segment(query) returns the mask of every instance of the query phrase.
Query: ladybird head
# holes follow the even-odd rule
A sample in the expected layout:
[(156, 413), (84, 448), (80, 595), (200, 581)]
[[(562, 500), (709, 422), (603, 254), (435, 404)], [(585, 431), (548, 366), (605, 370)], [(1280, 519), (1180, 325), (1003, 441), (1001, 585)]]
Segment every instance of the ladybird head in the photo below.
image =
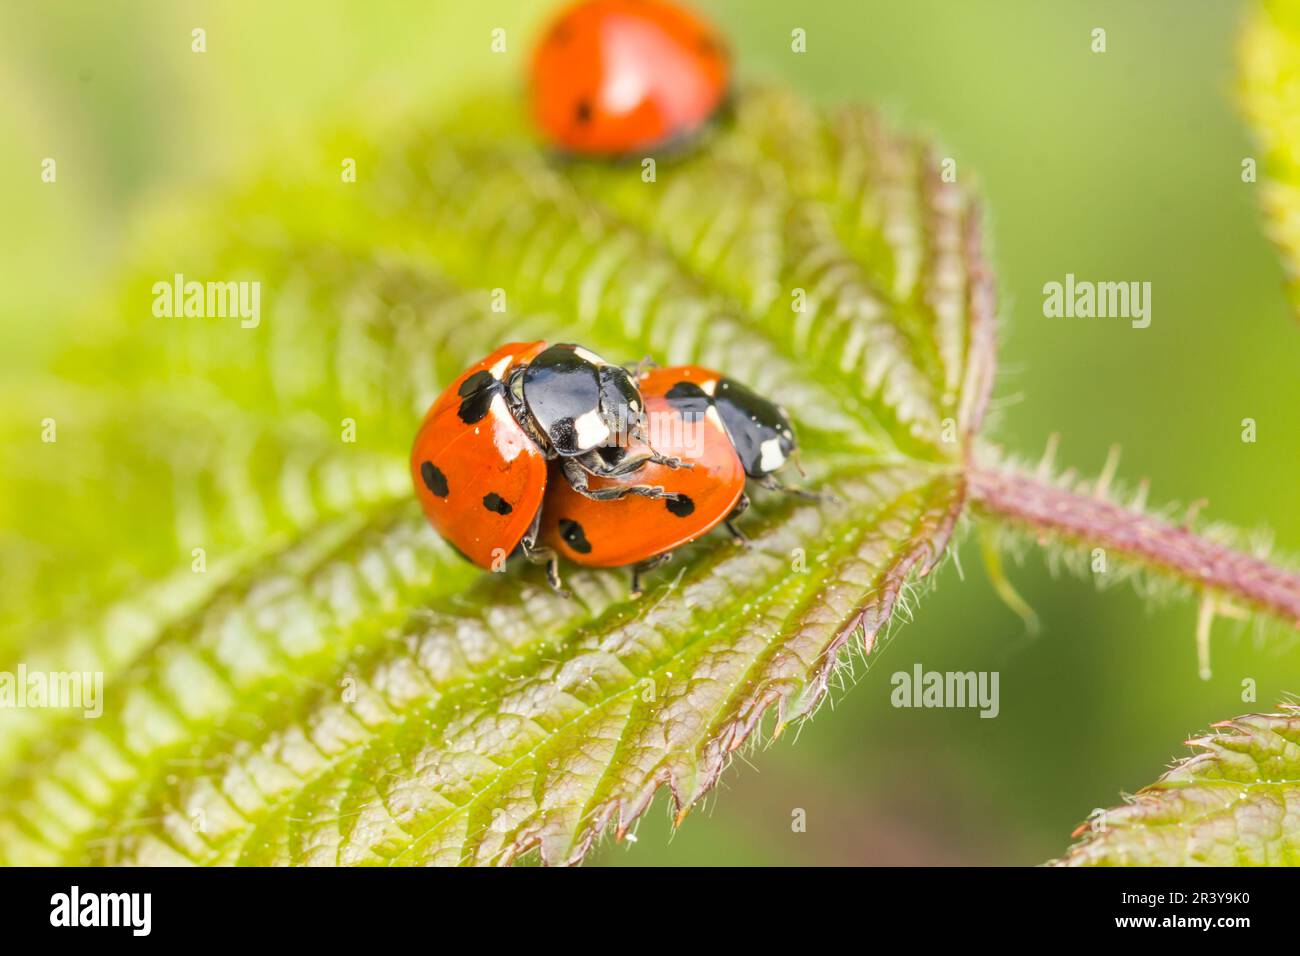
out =
[(732, 379), (720, 378), (713, 385), (712, 400), (735, 447), (747, 475), (754, 478), (761, 478), (778, 470), (784, 465), (796, 449), (797, 445), (793, 427), (786, 412), (778, 405)]
[(528, 414), (558, 455), (568, 457), (582, 455), (597, 449), (617, 447), (630, 422), (635, 423), (642, 413), (643, 405), (640, 392), (628, 371), (607, 362), (597, 354), (575, 344), (556, 344), (548, 348), (531, 361), (523, 373), (522, 392)]
[(706, 371), (705, 375), (695, 376), (695, 380), (682, 379), (666, 391), (668, 401), (685, 414), (700, 415), (717, 414), (748, 475), (758, 479), (781, 469), (796, 449), (798, 443), (794, 439), (794, 428), (784, 409), (731, 378), (727, 378)]

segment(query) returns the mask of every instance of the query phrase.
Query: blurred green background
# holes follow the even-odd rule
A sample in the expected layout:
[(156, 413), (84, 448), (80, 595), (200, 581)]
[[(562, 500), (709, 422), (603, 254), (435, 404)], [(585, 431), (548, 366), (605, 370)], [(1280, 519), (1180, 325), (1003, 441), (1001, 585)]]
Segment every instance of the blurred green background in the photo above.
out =
[[(1248, 7), (1223, 0), (1087, 3), (822, 0), (799, 8), (779, 0), (700, 0), (732, 38), (742, 76), (777, 80), (818, 99), (875, 101), (898, 123), (930, 133), (986, 199), (1003, 316), (1001, 371), (988, 435), (1011, 451), (1036, 458), (1050, 433), (1061, 433), (1060, 461), (1095, 474), (1113, 442), (1123, 446), (1122, 478), (1150, 477), (1152, 502), (1208, 500), (1205, 515), (1245, 528), (1270, 527), (1283, 551), (1300, 551), (1300, 509), (1295, 508), (1300, 437), (1300, 327), (1288, 313), (1277, 256), (1262, 235), (1255, 185), (1240, 181), (1241, 158), (1257, 154), (1234, 106), (1236, 37)], [(1044, 625), (1033, 638), (991, 592), (971, 537), (948, 568), (918, 614), (803, 730), (740, 760), (715, 795), (672, 836), (666, 809), (650, 813), (633, 843), (606, 847), (596, 859), (613, 864), (1034, 864), (1063, 852), (1078, 821), (1155, 778), (1183, 750), (1178, 742), (1215, 720), (1271, 705), (1300, 686), (1300, 647), (1294, 637), (1268, 638), (1220, 620), (1213, 635), (1213, 680), (1197, 679), (1193, 603), (1148, 604), (1125, 588), (1098, 594), (1090, 582), (1052, 576), (1036, 556), (1011, 573)], [(92, 307), (143, 217), (238, 176), (305, 132), (353, 115), (443, 109), (471, 89), (520, 85), (530, 38), (552, 2), (168, 2), (6, 4), (0, 12), (0, 376), (40, 375), (75, 311)], [(973, 711), (891, 709), (889, 675), (920, 662), (929, 670), (999, 670), (1002, 713), (984, 721)], [(1070, 271), (1082, 279), (1151, 281), (1154, 321), (1143, 331), (1121, 321), (1044, 319), (1041, 287)], [(427, 38), (452, 33), (468, 38), (447, 58), (431, 60)], [(57, 189), (39, 182), (41, 159), (58, 158)], [(489, 54), (491, 28), (506, 27), (510, 52)], [(192, 28), (207, 29), (207, 54), (190, 53)], [(1258, 443), (1240, 442), (1242, 418), (1258, 420)], [(1092, 28), (1107, 30), (1107, 53), (1090, 52)], [(793, 28), (807, 30), (807, 53), (790, 52)], [(1257, 682), (1258, 703), (1242, 702), (1242, 680)], [(807, 811), (807, 832), (790, 831), (795, 808)]]

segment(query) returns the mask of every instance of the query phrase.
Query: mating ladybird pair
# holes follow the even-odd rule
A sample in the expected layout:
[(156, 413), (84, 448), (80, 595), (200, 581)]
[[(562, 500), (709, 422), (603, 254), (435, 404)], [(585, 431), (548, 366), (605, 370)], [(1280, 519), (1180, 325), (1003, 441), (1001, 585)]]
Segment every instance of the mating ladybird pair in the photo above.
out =
[(559, 557), (591, 567), (632, 566), (634, 595), (639, 594), (639, 574), (670, 559), (672, 550), (724, 523), (739, 542), (745, 539), (731, 521), (747, 507), (746, 478), (770, 489), (786, 490), (774, 475), (797, 449), (794, 432), (784, 410), (740, 384), (706, 368), (686, 366), (630, 372), (577, 345), (536, 342), (505, 345), (461, 374), (430, 407), (411, 452), (411, 474), (424, 511), (434, 528), (466, 558), (484, 569), (500, 570), (513, 553), (547, 566), (551, 585), (560, 590)]
[[(782, 409), (707, 368), (679, 367), (634, 374), (576, 345), (536, 342), (505, 345), (463, 373), (431, 406), (416, 437), (411, 459), (413, 480), (425, 514), (438, 532), (475, 565), (498, 571), (513, 553), (547, 566), (551, 586), (560, 589), (558, 557), (592, 567), (632, 566), (634, 594), (639, 593), (639, 573), (668, 559), (672, 550), (723, 523), (743, 542), (731, 519), (747, 508), (746, 478), (780, 488), (773, 475), (796, 449), (793, 431)], [(720, 110), (728, 91), (730, 66), (722, 41), (712, 27), (665, 0), (587, 0), (568, 9), (549, 27), (533, 58), (531, 83), (534, 119), (554, 149), (575, 155), (618, 157), (686, 141), (702, 130)]]

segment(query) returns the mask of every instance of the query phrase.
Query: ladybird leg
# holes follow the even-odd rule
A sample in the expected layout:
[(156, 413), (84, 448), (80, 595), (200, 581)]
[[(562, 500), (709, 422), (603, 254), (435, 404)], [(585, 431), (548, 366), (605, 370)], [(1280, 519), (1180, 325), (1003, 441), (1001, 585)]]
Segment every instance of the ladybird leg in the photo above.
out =
[(530, 529), (520, 541), (520, 550), (526, 560), (534, 564), (545, 564), (548, 583), (556, 593), (566, 598), (571, 598), (571, 593), (563, 587), (559, 571), (559, 557), (556, 551), (549, 547), (539, 546), (536, 542), (539, 529), (541, 513), (540, 509)]
[(546, 565), (547, 581), (553, 591), (565, 598), (572, 598), (571, 592), (564, 588), (559, 571), (559, 558), (557, 552), (548, 547), (526, 546), (522, 549), (522, 553), (529, 563)]
[(661, 454), (651, 443), (649, 436), (642, 432), (638, 435), (649, 450), (649, 455), (645, 457), (647, 461), (662, 465), (675, 470), (681, 468), (693, 469), (693, 464), (676, 457)]
[(647, 457), (648, 461), (668, 467), (675, 470), (681, 468), (693, 469), (693, 464), (676, 457), (661, 454), (651, 443), (649, 437), (643, 434), (641, 438), (645, 443), (650, 453)]
[(655, 499), (671, 499), (677, 501), (682, 500), (684, 496), (666, 491), (661, 486), (637, 485), (615, 486), (592, 490), (574, 489), (592, 501), (612, 501), (635, 495)]
[(606, 477), (621, 477), (636, 471), (651, 460), (651, 456), (644, 454), (629, 454), (614, 465), (607, 465), (598, 459), (594, 462), (597, 466), (593, 473)]
[(650, 453), (629, 455), (619, 462), (615, 467), (597, 473), (611, 477), (619, 477), (635, 471), (647, 463), (659, 464), (675, 470), (684, 467), (688, 469), (693, 468), (693, 464), (674, 457), (661, 455), (651, 447)]
[(795, 496), (808, 500), (828, 502), (839, 501), (834, 495), (823, 492), (815, 492), (804, 489), (796, 485), (786, 485), (779, 481), (774, 475), (769, 474), (757, 480), (758, 484), (765, 489)]
[[(582, 477), (585, 482), (585, 474), (590, 474), (605, 477), (620, 477), (637, 470), (649, 459), (645, 453), (629, 454), (612, 461), (602, 456), (598, 449), (572, 458), (562, 459), (562, 465), (567, 477), (570, 473), (569, 461), (573, 462), (581, 472), (585, 473)], [(572, 471), (574, 478), (578, 478), (577, 471)], [(571, 478), (570, 485), (575, 482)]]
[(735, 544), (740, 547), (749, 547), (751, 543), (749, 538), (728, 518), (724, 523)]
[(630, 495), (635, 495), (651, 498), (663, 498), (680, 499), (680, 495), (665, 491), (661, 486), (639, 485), (624, 485), (612, 486), (599, 489), (591, 489), (588, 482), (587, 471), (573, 459), (567, 458), (562, 461), (562, 471), (570, 486), (577, 492), (590, 500), (599, 501), (617, 500)]
[(694, 464), (675, 457), (662, 455), (656, 451), (649, 457), (648, 461), (665, 466), (674, 470), (682, 468), (692, 469)]
[(558, 554), (552, 549), (544, 548), (539, 554), (545, 552), (546, 567), (548, 583), (555, 592), (566, 598), (571, 598), (571, 592), (564, 588), (560, 575)]
[(673, 553), (669, 551), (632, 565), (631, 570), (631, 588), (629, 597), (634, 600), (640, 598), (644, 592), (641, 584), (641, 575), (657, 568), (671, 561)]
[(734, 524), (734, 520), (741, 516), (750, 507), (750, 498), (743, 492), (736, 505), (724, 521), (725, 526), (736, 544), (743, 547), (748, 547), (750, 543), (749, 538)]
[(618, 471), (606, 472), (610, 474), (625, 474), (647, 462), (656, 463), (675, 470), (683, 467), (692, 469), (694, 465), (677, 457), (662, 455), (652, 445), (644, 427), (645, 418), (644, 413), (637, 421), (629, 425), (628, 435), (643, 442), (648, 449), (648, 453), (630, 454), (617, 464)]

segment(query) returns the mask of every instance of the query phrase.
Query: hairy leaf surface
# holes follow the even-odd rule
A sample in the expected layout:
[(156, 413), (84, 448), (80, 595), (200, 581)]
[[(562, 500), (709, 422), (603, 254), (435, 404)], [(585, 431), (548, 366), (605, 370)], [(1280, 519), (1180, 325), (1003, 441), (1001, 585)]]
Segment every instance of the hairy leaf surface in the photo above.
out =
[(1084, 837), (1056, 865), (1100, 866), (1300, 866), (1300, 708), (1285, 704), (1277, 714), (1251, 714), (1215, 725), (1213, 732), (1186, 742), (1202, 751), (1183, 760), (1153, 784), (1140, 791), (1127, 803), (1095, 816), (1077, 832)]
[[(776, 730), (813, 712), (851, 640), (870, 648), (911, 586), (941, 559), (966, 499), (962, 465), (983, 413), (993, 374), (993, 297), (972, 202), (941, 178), (924, 144), (890, 133), (865, 109), (818, 110), (780, 92), (751, 91), (694, 154), (615, 166), (567, 162), (535, 148), (508, 101), (485, 100), (436, 125), (334, 133), (257, 181), (155, 226), (110, 305), (87, 317), (54, 375), (10, 402), (1, 425), (0, 669), (102, 671), (103, 716), (42, 709), (0, 711), (0, 862), (452, 864), (505, 863), (535, 851), (547, 863), (578, 862), (602, 832), (628, 830), (663, 786), (682, 812), (706, 793), (769, 711)], [(780, 400), (797, 420), (810, 482), (836, 495), (821, 503), (757, 493), (746, 550), (715, 534), (687, 548), (632, 602), (622, 573), (568, 571), (574, 598), (560, 598), (527, 566), (487, 575), (462, 562), (424, 523), (409, 487), (405, 457), (423, 409), (460, 370), (505, 340), (580, 340), (617, 361), (696, 362), (720, 368)], [(200, 281), (259, 281), (262, 321), (244, 329), (237, 318), (155, 317), (153, 286), (178, 274)], [(357, 157), (359, 182), (338, 182), (338, 156)], [(58, 442), (44, 444), (32, 423), (57, 418)]]

